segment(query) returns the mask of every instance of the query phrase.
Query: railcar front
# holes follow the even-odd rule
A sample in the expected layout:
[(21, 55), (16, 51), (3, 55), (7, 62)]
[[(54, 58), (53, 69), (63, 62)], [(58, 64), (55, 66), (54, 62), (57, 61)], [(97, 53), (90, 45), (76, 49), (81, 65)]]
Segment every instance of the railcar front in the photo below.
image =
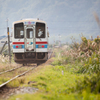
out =
[(13, 34), (12, 38), (13, 44), (13, 50), (14, 58), (15, 62), (24, 64), (27, 63), (38, 63), (36, 64), (44, 63), (48, 58), (48, 33), (47, 26), (46, 22), (38, 20), (20, 20), (22, 21), (17, 21), (13, 23)]

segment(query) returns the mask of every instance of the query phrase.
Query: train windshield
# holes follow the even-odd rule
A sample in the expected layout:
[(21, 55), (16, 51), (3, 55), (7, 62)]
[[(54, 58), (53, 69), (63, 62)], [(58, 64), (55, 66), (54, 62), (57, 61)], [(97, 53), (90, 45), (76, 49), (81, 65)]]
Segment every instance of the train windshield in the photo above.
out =
[(45, 25), (46, 24), (42, 23), (37, 22), (36, 25), (36, 38), (45, 38)]
[(33, 38), (33, 29), (27, 29), (27, 38)]
[(19, 24), (15, 24), (14, 27), (14, 37), (17, 38), (24, 38), (24, 24), (22, 23), (17, 23)]

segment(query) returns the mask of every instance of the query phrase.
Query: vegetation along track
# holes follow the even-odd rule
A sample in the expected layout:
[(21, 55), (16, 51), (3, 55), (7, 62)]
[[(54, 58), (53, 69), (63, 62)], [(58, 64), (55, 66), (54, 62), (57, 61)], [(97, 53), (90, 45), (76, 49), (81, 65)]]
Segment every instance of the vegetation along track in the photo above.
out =
[[(0, 85), (0, 88), (1, 88), (10, 82), (21, 76), (20, 77), (24, 75), (38, 66), (37, 65), (34, 65), (34, 67), (31, 68), (30, 69), (28, 68), (29, 70), (26, 70), (26, 71), (22, 72), (19, 74), (10, 79)], [(21, 66), (20, 67), (21, 67)], [(29, 67), (29, 66), (28, 66)], [(18, 68), (18, 67), (17, 67)], [(11, 71), (10, 72), (11, 72)], [(6, 76), (7, 76), (7, 75)]]

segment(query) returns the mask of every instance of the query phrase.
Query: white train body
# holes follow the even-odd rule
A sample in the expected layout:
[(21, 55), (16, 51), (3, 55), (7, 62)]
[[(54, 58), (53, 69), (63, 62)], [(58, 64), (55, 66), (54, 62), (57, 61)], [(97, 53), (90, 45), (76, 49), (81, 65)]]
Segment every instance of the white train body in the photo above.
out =
[(14, 22), (13, 25), (12, 39), (13, 49), (14, 58), (15, 62), (20, 63), (40, 63), (45, 62), (48, 58), (48, 34), (47, 25), (45, 21), (36, 20), (32, 19), (24, 19), (26, 20), (22, 20)]

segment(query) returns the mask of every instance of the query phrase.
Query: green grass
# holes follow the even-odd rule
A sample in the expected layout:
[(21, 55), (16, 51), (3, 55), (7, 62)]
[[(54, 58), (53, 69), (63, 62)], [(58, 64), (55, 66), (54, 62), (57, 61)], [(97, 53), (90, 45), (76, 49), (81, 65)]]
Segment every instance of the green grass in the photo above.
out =
[[(11, 72), (4, 73), (0, 75), (0, 85), (5, 82), (14, 77), (28, 70), (30, 68), (28, 67), (22, 67), (20, 68), (15, 70)], [(21, 77), (13, 81), (11, 81), (11, 82), (7, 84), (7, 86), (12, 87), (17, 87), (25, 83), (25, 78), (22, 77), (21, 79)], [(11, 68), (10, 67), (10, 69), (11, 69)]]
[[(30, 86), (35, 87), (39, 89), (36, 93), (31, 94), (17, 95), (10, 98), (9, 100), (15, 100), (15, 98), (20, 98), (22, 100), (33, 100), (34, 97), (34, 100), (99, 100), (99, 95), (91, 94), (90, 92), (84, 91), (80, 94), (79, 95), (76, 91), (76, 93), (72, 93), (70, 89), (71, 87), (75, 87), (76, 85), (76, 81), (80, 79), (81, 80), (83, 80), (84, 75), (82, 74), (77, 74), (72, 71), (72, 72), (67, 70), (66, 67), (60, 66), (47, 66), (43, 68), (39, 73), (31, 74), (31, 76), (27, 76), (27, 81), (35, 81), (34, 83), (30, 84)], [(64, 73), (61, 72), (63, 71)]]
[[(77, 74), (76, 76), (75, 72), (73, 75), (72, 73), (67, 71), (66, 69), (61, 66), (47, 66), (46, 68), (42, 69), (40, 73), (39, 73), (34, 76), (34, 74), (29, 77), (28, 75), (28, 80), (33, 81), (34, 81), (36, 82), (30, 85), (32, 86), (34, 86), (40, 89), (36, 92), (37, 93), (31, 94), (17, 95), (10, 98), (9, 100), (15, 100), (15, 98), (20, 98), (22, 100), (33, 100), (34, 97), (34, 100), (99, 100), (99, 95), (92, 94), (86, 91), (83, 91), (82, 94), (75, 93), (71, 93), (69, 89), (70, 87), (74, 87), (76, 83), (75, 81), (79, 79), (83, 79), (84, 75)], [(63, 76), (62, 74), (62, 69), (64, 72)]]
[(0, 77), (0, 84), (1, 84), (9, 80), (9, 78), (5, 78), (7, 79)]

